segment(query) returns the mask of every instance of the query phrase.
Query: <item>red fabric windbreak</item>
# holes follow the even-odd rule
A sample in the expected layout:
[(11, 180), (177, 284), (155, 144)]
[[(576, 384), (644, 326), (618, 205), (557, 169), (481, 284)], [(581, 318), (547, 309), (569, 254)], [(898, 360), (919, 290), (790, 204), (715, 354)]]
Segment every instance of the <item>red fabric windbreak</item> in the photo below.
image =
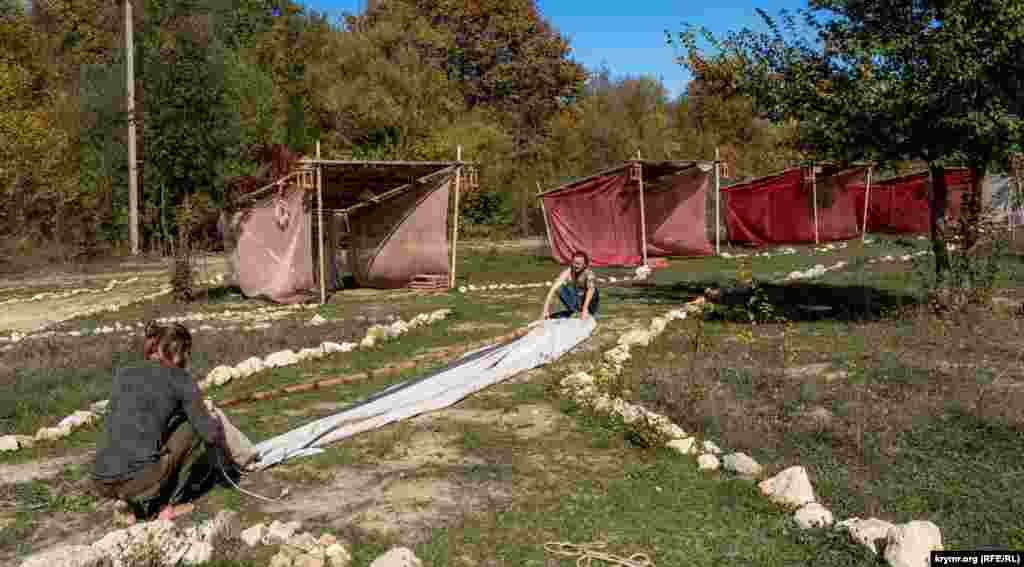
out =
[[(554, 192), (541, 197), (548, 221), (549, 237), (553, 256), (562, 263), (569, 263), (574, 252), (583, 251), (590, 255), (592, 266), (634, 266), (642, 263), (642, 241), (639, 184), (629, 182), (629, 169), (624, 169), (595, 177), (570, 189)], [(671, 255), (688, 256), (711, 254), (711, 247), (706, 235), (705, 214), (705, 199), (710, 177), (694, 168), (694, 172), (672, 177), (668, 188), (645, 192), (645, 215), (649, 256)]]
[[(813, 204), (814, 186), (809, 175), (800, 169), (791, 169), (776, 175), (765, 177), (740, 185), (722, 189), (725, 222), (729, 241), (745, 242), (755, 245), (815, 242), (815, 214)], [(818, 206), (818, 241), (849, 240), (858, 234), (854, 195), (849, 189), (852, 182), (862, 177), (864, 169), (856, 169), (815, 180), (819, 190), (819, 203), (828, 202), (825, 196), (828, 186), (833, 185), (829, 206)]]
[(627, 194), (628, 182), (628, 170), (624, 169), (613, 173), (596, 177), (568, 191), (559, 191), (541, 197), (548, 217), (549, 237), (553, 256), (562, 263), (568, 263), (575, 251), (584, 251), (589, 255), (593, 266), (627, 266), (638, 265), (641, 261), (641, 240), (639, 198), (633, 199)]
[(305, 299), (304, 291), (315, 287), (312, 257), (310, 246), (308, 218), (304, 210), (304, 191), (290, 187), (284, 195), (270, 200), (263, 206), (257, 205), (238, 213), (240, 232), (236, 249), (239, 284), (245, 297), (267, 297), (278, 303), (294, 303)]
[[(867, 232), (907, 234), (927, 234), (930, 230), (930, 215), (928, 199), (929, 172), (923, 172), (903, 177), (872, 183), (868, 207)], [(964, 192), (970, 190), (971, 178), (969, 170), (958, 169), (944, 171), (947, 188), (947, 201), (946, 218), (951, 221), (960, 218), (960, 205)], [(858, 225), (863, 227), (864, 203), (866, 188), (864, 184), (857, 184), (851, 188), (856, 204)]]
[(656, 191), (644, 191), (644, 206), (648, 257), (657, 256), (705, 256), (713, 254), (713, 248), (707, 237), (706, 216), (706, 197), (713, 176), (697, 168), (692, 168), (687, 172), (669, 177), (670, 188)]

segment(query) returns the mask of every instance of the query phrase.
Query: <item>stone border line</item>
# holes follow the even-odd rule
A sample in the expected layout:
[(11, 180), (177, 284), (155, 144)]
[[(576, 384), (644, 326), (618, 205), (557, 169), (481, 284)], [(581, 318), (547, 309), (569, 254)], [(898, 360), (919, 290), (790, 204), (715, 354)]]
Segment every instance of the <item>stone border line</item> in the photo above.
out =
[[(670, 311), (663, 316), (653, 318), (648, 328), (636, 327), (621, 335), (617, 345), (604, 353), (602, 362), (592, 369), (593, 375), (583, 370), (564, 377), (560, 383), (563, 394), (596, 412), (616, 415), (632, 428), (653, 430), (668, 440), (664, 445), (684, 455), (696, 455), (699, 470), (717, 470), (720, 466), (739, 474), (741, 478), (756, 479), (763, 475), (763, 467), (745, 453), (730, 453), (718, 460), (722, 450), (711, 440), (700, 443), (667, 417), (602, 391), (611, 380), (622, 372), (623, 364), (631, 358), (630, 349), (635, 346), (647, 346), (664, 331), (670, 321), (686, 318), (688, 313), (701, 314), (706, 303), (701, 297), (680, 309)], [(928, 564), (931, 550), (943, 550), (940, 528), (930, 521), (913, 521), (897, 525), (875, 518), (864, 520), (854, 517), (835, 524), (835, 529), (845, 530), (854, 541), (864, 546), (875, 555), (879, 555), (878, 540), (885, 540), (884, 558), (893, 567), (908, 567)], [(817, 498), (804, 466), (792, 466), (758, 483), (760, 491), (773, 502), (795, 511), (793, 517), (800, 529), (824, 528), (833, 525), (833, 515)]]
[[(367, 331), (363, 339), (358, 343), (347, 342), (343, 343), (325, 342), (314, 348), (304, 348), (299, 351), (285, 350), (272, 353), (262, 358), (254, 356), (233, 366), (222, 365), (213, 368), (199, 384), (200, 389), (205, 390), (212, 386), (221, 386), (235, 379), (242, 379), (267, 369), (295, 365), (307, 360), (319, 359), (338, 352), (349, 352), (358, 348), (366, 350), (399, 337), (416, 328), (444, 320), (453, 312), (449, 309), (440, 309), (432, 312), (420, 313), (407, 322), (400, 319), (388, 325), (373, 325)], [(35, 442), (55, 440), (70, 436), (74, 430), (98, 421), (107, 408), (110, 400), (102, 400), (92, 404), (89, 411), (79, 410), (61, 420), (56, 426), (40, 428), (34, 436), (18, 435), (7, 435), (0, 438), (0, 453), (32, 447)]]
[[(179, 527), (169, 520), (155, 520), (112, 531), (90, 545), (65, 545), (30, 556), (21, 563), (21, 567), (128, 567), (137, 563), (160, 565), (195, 565), (211, 561), (215, 550), (239, 541), (251, 549), (258, 546), (278, 547), (279, 551), (268, 562), (269, 567), (350, 567), (352, 561), (351, 544), (342, 542), (332, 534), (324, 532), (318, 538), (310, 532), (301, 532), (301, 524), (296, 521), (285, 523), (275, 520), (268, 526), (260, 523), (243, 530), (239, 513), (231, 510), (220, 510), (213, 519), (187, 527)], [(410, 548), (393, 547), (373, 560), (369, 567), (422, 567), (423, 563)]]
[(63, 299), (83, 294), (96, 294), (109, 292), (119, 286), (123, 286), (137, 282), (141, 279), (138, 276), (122, 281), (115, 279), (110, 280), (104, 288), (78, 288), (61, 292), (44, 292), (38, 293), (29, 297), (17, 297), (2, 301), (0, 301), (0, 306), (22, 303), (27, 303), (49, 299)]

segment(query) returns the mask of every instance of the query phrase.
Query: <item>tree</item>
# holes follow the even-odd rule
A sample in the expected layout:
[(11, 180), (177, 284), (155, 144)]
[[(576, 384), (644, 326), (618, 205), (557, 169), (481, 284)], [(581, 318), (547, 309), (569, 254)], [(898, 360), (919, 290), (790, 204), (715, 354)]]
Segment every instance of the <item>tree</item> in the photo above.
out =
[[(1021, 133), (1021, 102), (1017, 94), (1024, 75), (1020, 61), (1024, 31), (1024, 1), (1008, 0), (980, 3), (967, 0), (933, 1), (905, 0), (811, 0), (808, 8), (799, 12), (806, 28), (801, 31), (795, 18), (784, 13), (779, 22), (760, 12), (772, 33), (758, 33), (748, 30), (732, 33), (720, 40), (693, 27), (683, 32), (679, 38), (690, 54), (683, 62), (699, 76), (706, 74), (722, 92), (750, 96), (758, 113), (775, 121), (798, 120), (801, 149), (821, 157), (850, 161), (863, 158), (880, 160), (919, 159), (928, 163), (933, 175), (932, 208), (932, 237), (939, 279), (948, 269), (944, 221), (945, 186), (942, 166), (955, 161), (966, 162), (975, 174), (974, 204), (986, 170)], [(707, 58), (696, 45), (703, 36), (719, 53)], [(817, 11), (830, 12), (827, 20), (818, 19)], [(803, 35), (807, 28), (814, 34), (812, 40)]]

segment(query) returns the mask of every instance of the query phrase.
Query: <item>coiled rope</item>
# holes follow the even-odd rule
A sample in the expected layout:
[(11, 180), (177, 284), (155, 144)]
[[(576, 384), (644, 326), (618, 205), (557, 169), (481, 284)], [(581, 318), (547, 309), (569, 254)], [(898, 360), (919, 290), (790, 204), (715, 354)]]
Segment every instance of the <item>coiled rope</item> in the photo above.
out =
[(646, 554), (640, 553), (634, 554), (628, 557), (624, 557), (600, 551), (607, 547), (607, 542), (596, 542), (584, 544), (576, 544), (569, 542), (549, 542), (544, 544), (545, 550), (549, 553), (566, 557), (577, 557), (576, 567), (592, 567), (594, 561), (601, 561), (613, 566), (630, 567), (655, 567), (654, 563)]

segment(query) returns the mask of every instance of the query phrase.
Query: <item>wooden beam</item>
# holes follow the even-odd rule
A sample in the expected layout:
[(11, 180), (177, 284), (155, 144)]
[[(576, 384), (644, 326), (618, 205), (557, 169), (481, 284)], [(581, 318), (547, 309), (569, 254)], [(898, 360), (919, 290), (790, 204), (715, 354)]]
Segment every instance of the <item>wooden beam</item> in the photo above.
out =
[[(542, 218), (543, 216), (546, 232), (546, 238), (549, 245), (549, 249), (554, 257), (554, 249), (552, 235), (543, 199), (539, 199), (542, 210)], [(537, 182), (538, 194), (538, 199), (543, 193), (539, 182)]]
[[(316, 166), (316, 185), (318, 201), (318, 214), (319, 226), (318, 230), (319, 250), (320, 286), (321, 305), (326, 304), (326, 263), (324, 225), (322, 178), (322, 166)], [(316, 151), (318, 160), (320, 156), (320, 143), (317, 139), (316, 146)]]
[(430, 181), (432, 177), (450, 173), (454, 166), (430, 174), (420, 178), (413, 182), (390, 190), (374, 197), (374, 200), (361, 202), (347, 208), (335, 210), (346, 214), (354, 210), (373, 204), (377, 204), (386, 200), (394, 197), (418, 185), (424, 184)]
[[(452, 240), (452, 250), (449, 287), (455, 287), (456, 269), (457, 245), (458, 241), (459, 209), (460, 185), (462, 168), (461, 166), (456, 169), (454, 189), (454, 200)], [(457, 162), (462, 163), (462, 148), (461, 145), (457, 147)]]
[(715, 250), (716, 256), (720, 256), (720, 241), (721, 225), (720, 202), (720, 196), (721, 184), (720, 171), (721, 167), (720, 163), (720, 151), (717, 145), (715, 149), (714, 170), (715, 198)]
[(868, 219), (869, 201), (870, 197), (872, 173), (872, 167), (869, 167), (867, 172), (866, 187), (863, 215), (862, 236), (862, 243), (866, 241), (866, 227)]
[(648, 261), (647, 254), (647, 247), (644, 194), (643, 166), (639, 149), (636, 158), (640, 165), (639, 185), (640, 205), (640, 213), (641, 217), (640, 222), (641, 226), (642, 248), (642, 265), (647, 266)]
[(414, 368), (422, 361), (440, 359), (459, 355), (491, 345), (507, 342), (521, 337), (528, 333), (530, 329), (520, 329), (515, 332), (491, 338), (486, 341), (466, 346), (454, 346), (416, 356), (415, 360), (388, 365), (372, 371), (350, 374), (339, 377), (298, 384), (282, 388), (258, 392), (216, 403), (218, 407), (231, 407), (247, 403), (281, 397), (296, 393), (317, 390), (330, 387), (366, 381), (375, 377), (391, 375)]
[(814, 222), (814, 228), (815, 244), (819, 245), (819, 234), (818, 211), (817, 199), (816, 182), (816, 165), (812, 162), (811, 172), (813, 208)]

